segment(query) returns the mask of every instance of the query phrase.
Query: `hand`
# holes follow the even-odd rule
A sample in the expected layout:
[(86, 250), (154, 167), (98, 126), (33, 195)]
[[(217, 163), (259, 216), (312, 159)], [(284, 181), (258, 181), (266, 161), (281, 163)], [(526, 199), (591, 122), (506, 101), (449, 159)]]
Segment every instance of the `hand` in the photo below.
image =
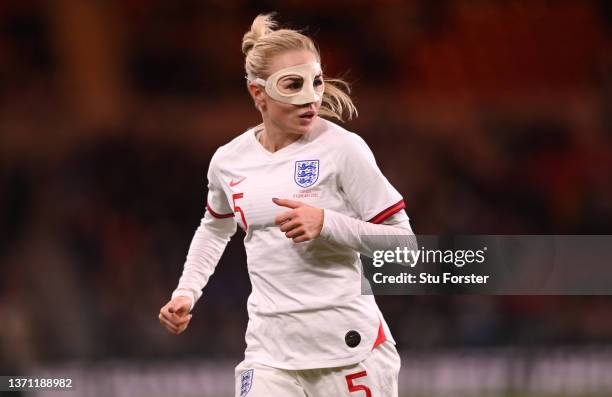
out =
[(275, 224), (280, 226), (280, 230), (285, 233), (286, 237), (292, 239), (296, 243), (312, 240), (319, 236), (323, 226), (324, 214), (324, 210), (319, 208), (313, 207), (298, 201), (284, 199), (272, 198), (273, 202), (280, 206), (289, 208), (292, 210), (278, 214), (275, 218)]
[(177, 335), (183, 332), (187, 327), (192, 317), (189, 311), (191, 304), (191, 299), (185, 296), (177, 296), (160, 309), (159, 318), (160, 323), (170, 332)]

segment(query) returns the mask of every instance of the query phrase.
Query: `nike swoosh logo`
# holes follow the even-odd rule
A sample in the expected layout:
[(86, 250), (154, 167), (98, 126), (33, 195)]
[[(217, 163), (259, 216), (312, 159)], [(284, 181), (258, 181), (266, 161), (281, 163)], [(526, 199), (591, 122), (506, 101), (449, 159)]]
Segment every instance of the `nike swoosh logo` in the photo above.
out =
[(232, 179), (229, 184), (230, 187), (233, 187), (237, 185), (246, 179), (246, 177), (242, 177), (242, 178), (236, 181), (235, 181)]

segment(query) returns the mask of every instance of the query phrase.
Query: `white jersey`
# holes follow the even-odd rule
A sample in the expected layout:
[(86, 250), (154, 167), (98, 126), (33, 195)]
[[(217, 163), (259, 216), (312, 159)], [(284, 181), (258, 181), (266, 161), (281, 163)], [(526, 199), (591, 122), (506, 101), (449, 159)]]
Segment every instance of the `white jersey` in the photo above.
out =
[(247, 346), (245, 360), (285, 369), (329, 368), (353, 364), (363, 361), (383, 332), (388, 340), (394, 341), (372, 295), (361, 295), (361, 262), (356, 251), (323, 238), (297, 244), (285, 236), (274, 222), (276, 214), (290, 210), (275, 204), (271, 198), (290, 199), (373, 223), (380, 223), (405, 207), (402, 198), (380, 171), (369, 148), (360, 137), (325, 119), (317, 118), (313, 130), (295, 142), (273, 153), (267, 151), (258, 141), (255, 135), (256, 129), (250, 129), (217, 150), (211, 161), (208, 175), (209, 187), (207, 211), (217, 218), (233, 218), (246, 233), (244, 240), (252, 291), (247, 304), (249, 319), (246, 335)]

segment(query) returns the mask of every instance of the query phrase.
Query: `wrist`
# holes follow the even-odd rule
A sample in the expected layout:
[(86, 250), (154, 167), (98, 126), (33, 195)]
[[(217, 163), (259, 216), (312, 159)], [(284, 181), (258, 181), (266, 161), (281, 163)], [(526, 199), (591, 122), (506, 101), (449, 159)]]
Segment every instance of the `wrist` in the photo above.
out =
[(320, 237), (329, 240), (332, 234), (332, 226), (334, 214), (334, 211), (327, 209), (323, 209), (323, 214), (322, 225), (320, 233)]
[(318, 231), (317, 236), (321, 236), (323, 227), (325, 220), (325, 211), (323, 208), (319, 208), (320, 214), (320, 221), (318, 227)]
[(172, 294), (171, 298), (172, 300), (178, 297), (184, 297), (190, 300), (190, 306), (189, 310), (190, 312), (193, 308), (195, 304), (195, 298), (193, 292), (187, 289), (180, 289), (180, 288), (175, 290)]

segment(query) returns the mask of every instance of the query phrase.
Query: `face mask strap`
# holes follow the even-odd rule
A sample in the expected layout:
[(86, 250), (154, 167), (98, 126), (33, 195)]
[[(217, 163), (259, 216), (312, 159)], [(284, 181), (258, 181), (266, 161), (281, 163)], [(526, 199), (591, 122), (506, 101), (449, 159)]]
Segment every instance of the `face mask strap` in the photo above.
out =
[(252, 81), (264, 87), (266, 86), (267, 82), (267, 81), (261, 78), (256, 78), (253, 80)]

